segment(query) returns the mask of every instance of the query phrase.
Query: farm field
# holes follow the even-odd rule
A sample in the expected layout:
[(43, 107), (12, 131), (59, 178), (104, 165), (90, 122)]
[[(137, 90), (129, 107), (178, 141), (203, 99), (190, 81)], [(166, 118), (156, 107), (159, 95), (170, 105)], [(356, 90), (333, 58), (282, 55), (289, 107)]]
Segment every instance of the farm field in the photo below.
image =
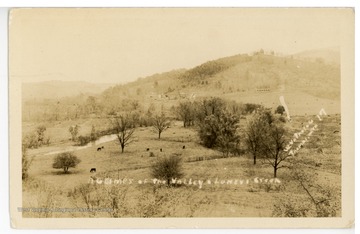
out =
[[(237, 156), (225, 157), (219, 151), (206, 148), (200, 144), (197, 132), (194, 128), (183, 128), (181, 122), (174, 121), (169, 129), (163, 132), (160, 140), (150, 126), (136, 128), (133, 141), (125, 148), (125, 152), (121, 153), (119, 141), (115, 140), (75, 151), (73, 152), (82, 162), (75, 168), (71, 168), (66, 175), (62, 170), (53, 169), (52, 165), (55, 155), (45, 155), (56, 148), (72, 145), (65, 139), (70, 137), (68, 130), (69, 122), (47, 127), (48, 134), (52, 137), (58, 133), (59, 143), (34, 149), (29, 149), (28, 153), (33, 159), (29, 172), (29, 179), (23, 181), (23, 207), (39, 207), (51, 209), (55, 207), (74, 208), (111, 208), (111, 211), (101, 212), (23, 212), (23, 217), (271, 217), (275, 215), (276, 205), (292, 201), (296, 206), (310, 202), (307, 194), (291, 176), (291, 169), (285, 167), (278, 170), (278, 183), (254, 183), (260, 179), (273, 179), (273, 168), (259, 159), (255, 166), (250, 154), (244, 152)], [(295, 160), (296, 166), (313, 177), (317, 185), (331, 189), (331, 202), (336, 203), (336, 216), (341, 216), (341, 115), (331, 114), (320, 122), (313, 116), (292, 116), (292, 122), (287, 122), (288, 138), (301, 129), (302, 125), (311, 119), (318, 124), (318, 128), (297, 155), (289, 158), (283, 165), (288, 165)], [(169, 188), (165, 185), (154, 183), (150, 171), (151, 165), (159, 158), (176, 154), (180, 155), (184, 173), (182, 182), (191, 180), (193, 184), (183, 184)], [(92, 173), (88, 172), (92, 168), (96, 168), (96, 178), (104, 181), (100, 184), (91, 179)], [(90, 129), (93, 122), (89, 121), (82, 125), (82, 129)], [(240, 119), (240, 131), (245, 127), (247, 119)], [(105, 184), (105, 178), (111, 179), (111, 184)], [(203, 181), (202, 187), (198, 182), (194, 185), (193, 181)], [(100, 146), (104, 146), (102, 150), (96, 150)], [(155, 157), (149, 157), (152, 152)], [(244, 140), (242, 135), (240, 142)], [(211, 184), (206, 183), (210, 179)]]

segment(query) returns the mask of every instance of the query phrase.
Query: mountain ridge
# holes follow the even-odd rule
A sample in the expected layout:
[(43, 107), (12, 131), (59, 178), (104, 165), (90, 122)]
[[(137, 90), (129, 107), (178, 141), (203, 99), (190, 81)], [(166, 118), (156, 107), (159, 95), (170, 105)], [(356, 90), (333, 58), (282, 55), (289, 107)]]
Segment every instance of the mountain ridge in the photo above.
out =
[[(165, 105), (174, 105), (181, 100), (191, 100), (198, 97), (217, 96), (240, 102), (249, 102), (267, 105), (277, 105), (279, 96), (285, 93), (295, 109), (300, 109), (295, 102), (301, 102), (301, 96), (306, 97), (307, 102), (317, 102), (316, 107), (326, 106), (338, 113), (340, 109), (340, 66), (330, 60), (309, 58), (305, 56), (310, 54), (334, 55), (333, 51), (328, 53), (311, 51), (306, 51), (302, 54), (295, 56), (280, 56), (272, 52), (268, 53), (261, 50), (251, 54), (239, 54), (208, 61), (190, 69), (177, 69), (145, 77), (141, 77), (134, 81), (124, 84), (92, 84), (86, 89), (86, 82), (82, 84), (81, 89), (77, 83), (72, 83), (72, 89), (66, 89), (64, 93), (75, 93), (74, 88), (79, 89), (77, 94), (84, 93), (95, 94), (97, 100), (105, 109), (110, 110), (118, 107), (121, 102), (132, 99), (137, 100), (145, 106), (149, 106), (152, 103), (161, 101)], [(48, 95), (54, 97), (65, 89), (61, 87), (61, 82), (56, 86), (46, 89)], [(40, 90), (32, 89), (32, 91), (39, 94)], [(330, 58), (340, 57), (340, 55)]]

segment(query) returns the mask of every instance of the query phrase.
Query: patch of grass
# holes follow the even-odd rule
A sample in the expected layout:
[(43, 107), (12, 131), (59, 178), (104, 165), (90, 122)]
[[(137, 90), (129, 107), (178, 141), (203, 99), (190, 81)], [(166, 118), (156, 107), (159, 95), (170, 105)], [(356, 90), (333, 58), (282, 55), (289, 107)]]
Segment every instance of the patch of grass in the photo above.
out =
[[(279, 199), (288, 195), (300, 202), (307, 197), (289, 177), (289, 169), (281, 168), (278, 172), (278, 177), (281, 181), (280, 186), (260, 185), (204, 185), (201, 189), (197, 186), (191, 186), (185, 185), (168, 190), (164, 187), (156, 187), (152, 184), (137, 184), (138, 180), (151, 179), (150, 166), (160, 157), (164, 157), (174, 154), (179, 154), (183, 161), (183, 168), (186, 179), (219, 180), (266, 178), (272, 178), (272, 168), (264, 164), (259, 160), (256, 165), (252, 164), (251, 156), (247, 154), (235, 157), (222, 158), (220, 153), (214, 150), (205, 148), (198, 144), (196, 130), (184, 128), (180, 124), (172, 126), (169, 130), (164, 132), (159, 141), (156, 134), (152, 132), (150, 127), (135, 131), (135, 141), (126, 148), (124, 153), (120, 154), (120, 146), (116, 140), (102, 144), (105, 150), (97, 151), (97, 146), (75, 151), (81, 163), (66, 175), (59, 175), (52, 167), (54, 155), (43, 155), (56, 147), (63, 147), (59, 144), (28, 151), (30, 155), (35, 155), (33, 162), (28, 172), (30, 177), (45, 182), (46, 186), (31, 184), (23, 184), (23, 205), (41, 205), (43, 201), (46, 205), (46, 191), (50, 190), (55, 201), (60, 203), (55, 206), (72, 207), (84, 207), (84, 201), (80, 200), (79, 190), (73, 195), (75, 189), (88, 183), (91, 174), (89, 169), (96, 168), (97, 172), (96, 177), (101, 178), (109, 177), (114, 179), (125, 178), (133, 178), (135, 183), (126, 188), (120, 186), (113, 188), (102, 185), (88, 192), (96, 204), (96, 199), (98, 195), (100, 207), (114, 207), (118, 210), (114, 213), (76, 213), (74, 217), (198, 217), (272, 217), (273, 208)], [(313, 171), (318, 174), (318, 185), (326, 185), (331, 183), (336, 191), (341, 190), (341, 160), (340, 147), (336, 142), (340, 141), (340, 134), (333, 132), (340, 128), (340, 116), (333, 115), (323, 122), (307, 144), (301, 149), (296, 157), (305, 166), (307, 171)], [(292, 133), (299, 130), (302, 122), (309, 120), (310, 116), (294, 116), (292, 123), (285, 123)], [(54, 126), (56, 128), (60, 126), (67, 129), (69, 124), (62, 123)], [(70, 213), (57, 214), (62, 217), (72, 217)], [(126, 190), (126, 198), (121, 198), (119, 193)], [(241, 129), (246, 125), (245, 121), (240, 121)], [(155, 157), (149, 157), (150, 151), (154, 153)], [(126, 207), (125, 211), (120, 209), (120, 205)], [(193, 160), (202, 156), (204, 160)], [(322, 153), (317, 152), (318, 147), (322, 149)], [(336, 198), (340, 205), (340, 198)], [(337, 216), (341, 215), (338, 210)], [(320, 167), (315, 165), (321, 163)]]

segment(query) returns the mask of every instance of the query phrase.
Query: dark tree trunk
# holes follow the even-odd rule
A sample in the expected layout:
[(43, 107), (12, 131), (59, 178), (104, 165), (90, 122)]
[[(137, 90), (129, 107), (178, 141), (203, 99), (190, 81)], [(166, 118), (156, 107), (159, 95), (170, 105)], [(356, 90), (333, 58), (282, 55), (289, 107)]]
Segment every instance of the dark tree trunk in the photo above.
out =
[(256, 155), (254, 155), (253, 159), (254, 157), (254, 165), (256, 165)]
[(274, 168), (274, 178), (278, 177), (277, 176), (277, 169), (279, 168), (275, 167)]
[(161, 132), (159, 132), (158, 134), (158, 138), (159, 140), (161, 136)]

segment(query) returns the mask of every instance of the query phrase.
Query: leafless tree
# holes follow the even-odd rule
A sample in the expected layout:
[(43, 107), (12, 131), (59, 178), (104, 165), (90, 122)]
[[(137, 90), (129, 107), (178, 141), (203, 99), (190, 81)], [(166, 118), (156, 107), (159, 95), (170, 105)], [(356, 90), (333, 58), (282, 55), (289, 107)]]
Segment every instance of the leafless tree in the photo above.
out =
[(170, 122), (167, 117), (166, 117), (164, 113), (159, 114), (161, 115), (156, 115), (154, 116), (152, 121), (153, 127), (158, 134), (158, 139), (160, 139), (161, 135), (162, 131), (163, 132), (170, 127)]
[(290, 157), (284, 150), (286, 143), (285, 134), (286, 132), (283, 126), (279, 123), (274, 122), (270, 124), (263, 134), (261, 147), (260, 150), (265, 162), (271, 165), (274, 169), (274, 177), (277, 178), (277, 170), (285, 166), (280, 165), (286, 158)]
[(111, 120), (112, 125), (115, 132), (119, 141), (121, 149), (122, 154), (124, 151), (125, 146), (126, 146), (131, 143), (131, 140), (133, 136), (135, 130), (132, 119), (129, 115), (121, 115), (117, 117), (116, 117)]
[(256, 163), (257, 157), (259, 153), (262, 142), (262, 136), (264, 127), (264, 123), (260, 121), (255, 117), (253, 117), (248, 123), (245, 132), (246, 135), (245, 142), (249, 151), (250, 151), (253, 157), (254, 166)]

